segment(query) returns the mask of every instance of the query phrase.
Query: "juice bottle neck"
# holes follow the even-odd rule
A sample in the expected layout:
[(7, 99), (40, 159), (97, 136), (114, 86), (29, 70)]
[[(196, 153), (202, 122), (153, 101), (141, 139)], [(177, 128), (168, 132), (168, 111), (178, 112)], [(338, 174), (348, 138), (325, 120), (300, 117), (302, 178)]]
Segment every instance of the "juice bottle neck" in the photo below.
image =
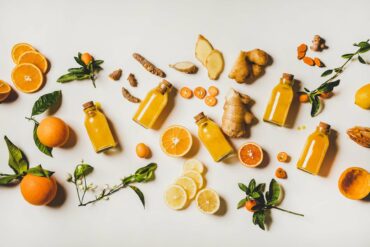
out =
[(89, 107), (85, 109), (84, 110), (85, 114), (90, 117), (94, 117), (95, 116), (97, 112), (97, 108), (94, 106), (90, 106), (92, 107)]
[(321, 123), (317, 126), (316, 131), (322, 134), (328, 135), (330, 132), (330, 125), (323, 122), (319, 122)]
[(156, 91), (157, 91), (163, 95), (169, 92), (172, 88), (172, 84), (165, 80), (164, 80), (156, 87)]
[(280, 79), (280, 84), (282, 84), (287, 85), (291, 87), (294, 83), (294, 75), (286, 73), (284, 73)]

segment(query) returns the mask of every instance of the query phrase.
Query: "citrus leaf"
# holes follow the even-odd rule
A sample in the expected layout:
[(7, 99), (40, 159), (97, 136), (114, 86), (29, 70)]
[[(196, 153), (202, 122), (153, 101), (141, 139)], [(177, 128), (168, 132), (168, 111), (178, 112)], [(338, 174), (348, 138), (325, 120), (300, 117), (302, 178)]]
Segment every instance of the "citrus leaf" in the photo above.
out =
[(324, 71), (321, 75), (321, 77), (324, 77), (329, 75), (332, 74), (333, 70), (331, 69)]
[(360, 63), (365, 64), (366, 64), (366, 61), (359, 55), (358, 54), (358, 59)]
[(237, 209), (239, 209), (245, 206), (247, 199), (245, 198), (243, 199), (238, 202)]
[(272, 179), (269, 186), (269, 190), (266, 194), (267, 205), (273, 206), (274, 205), (278, 202), (280, 195), (281, 191), (281, 187), (280, 186), (276, 181), (275, 179)]
[(361, 48), (365, 48), (369, 47), (370, 49), (370, 43), (363, 41), (359, 43), (358, 43), (357, 47), (358, 46)]
[(247, 192), (248, 188), (247, 186), (242, 183), (238, 183), (239, 188), (244, 192)]
[(145, 208), (145, 200), (144, 195), (139, 188), (136, 187), (131, 185), (129, 187), (137, 194), (144, 208)]
[(23, 152), (8, 139), (7, 136), (4, 136), (5, 141), (7, 145), (9, 153), (9, 159), (8, 163), (9, 165), (16, 174), (21, 174), (26, 171), (29, 167), (29, 164), (27, 159)]
[(265, 188), (266, 184), (264, 183), (259, 184), (256, 188), (257, 193), (258, 192), (262, 192), (262, 194), (265, 190)]
[(310, 93), (309, 98), (311, 105), (311, 117), (315, 117), (319, 112), (321, 105), (321, 103), (319, 97), (315, 94), (311, 94)]
[(30, 174), (41, 177), (48, 177), (48, 178), (54, 174), (54, 172), (43, 169), (44, 168), (40, 165), (37, 166), (32, 168), (31, 168), (26, 171), (28, 175), (29, 174)]
[(250, 195), (253, 199), (257, 199), (260, 198), (260, 194), (259, 193), (255, 191), (256, 192), (252, 192)]
[(349, 54), (345, 54), (341, 56), (341, 57), (345, 59), (349, 59), (352, 58), (354, 54), (352, 53), (347, 53)]
[(82, 176), (86, 176), (85, 177), (92, 172), (94, 168), (91, 166), (87, 164), (81, 164), (77, 165), (74, 172), (74, 176), (75, 180), (77, 180), (81, 178)]
[(250, 194), (251, 193), (255, 190), (256, 184), (256, 183), (255, 179), (252, 179), (249, 184), (248, 186), (249, 190)]
[(363, 47), (359, 49), (359, 53), (363, 53), (361, 54), (368, 52), (370, 50), (370, 46), (366, 46), (368, 47)]
[(54, 91), (54, 92), (43, 95), (35, 102), (33, 106), (32, 111), (31, 117), (37, 115), (38, 115), (44, 112), (51, 107), (60, 101), (62, 94), (63, 93), (59, 90), (60, 91)]
[(53, 148), (49, 147), (46, 146), (41, 143), (37, 135), (37, 129), (39, 125), (38, 123), (35, 123), (33, 132), (33, 136), (34, 142), (37, 147), (40, 151), (48, 156), (53, 157), (52, 154), (52, 152)]
[(258, 211), (254, 212), (253, 217), (253, 222), (254, 224), (259, 226), (262, 230), (265, 230), (265, 213), (262, 209), (261, 211)]
[(81, 53), (78, 53), (78, 57), (74, 57), (75, 61), (80, 65), (84, 67), (86, 66), (82, 60), (81, 59)]
[(20, 176), (16, 174), (15, 175), (11, 175), (5, 176), (0, 177), (0, 185), (7, 185), (12, 183)]

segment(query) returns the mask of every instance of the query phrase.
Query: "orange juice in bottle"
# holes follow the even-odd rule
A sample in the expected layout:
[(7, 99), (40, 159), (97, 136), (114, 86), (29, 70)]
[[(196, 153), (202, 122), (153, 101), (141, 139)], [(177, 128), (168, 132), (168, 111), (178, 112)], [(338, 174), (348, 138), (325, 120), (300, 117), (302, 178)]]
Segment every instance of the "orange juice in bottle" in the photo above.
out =
[(325, 156), (329, 145), (329, 139), (330, 125), (323, 122), (320, 122), (319, 126), (317, 127), (315, 132), (310, 135), (307, 140), (302, 153), (299, 159), (296, 167), (311, 174), (316, 175), (318, 174)]
[(197, 115), (194, 118), (198, 127), (198, 135), (202, 143), (203, 143), (214, 160), (214, 161), (218, 162), (224, 159), (230, 155), (234, 153), (234, 150), (226, 138), (218, 125), (207, 117), (202, 112)]
[(133, 118), (134, 121), (146, 128), (152, 128), (158, 118), (164, 109), (168, 102), (169, 93), (173, 85), (164, 79), (157, 87), (153, 89), (147, 94), (145, 98), (140, 104)]
[(96, 152), (102, 152), (114, 147), (118, 144), (115, 141), (111, 131), (107, 120), (104, 114), (98, 110), (94, 103), (91, 101), (84, 104), (83, 105), (84, 110), (85, 114), (85, 127), (89, 136), (91, 142)]
[(278, 85), (274, 87), (267, 106), (263, 119), (264, 121), (273, 123), (280, 126), (284, 126), (286, 121), (291, 104), (293, 100), (294, 94), (292, 86), (294, 82), (294, 76), (290, 74), (284, 73)]

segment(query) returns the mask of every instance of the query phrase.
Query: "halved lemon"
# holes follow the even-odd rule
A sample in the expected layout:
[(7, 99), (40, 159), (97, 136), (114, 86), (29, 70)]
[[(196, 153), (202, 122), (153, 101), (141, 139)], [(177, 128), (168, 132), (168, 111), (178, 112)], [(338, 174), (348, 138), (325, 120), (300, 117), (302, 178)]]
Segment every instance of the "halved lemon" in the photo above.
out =
[(0, 81), (0, 102), (4, 101), (10, 94), (12, 89), (11, 88), (9, 84), (1, 80)]
[(176, 180), (175, 184), (180, 186), (185, 190), (187, 194), (187, 198), (190, 200), (194, 198), (196, 194), (197, 190), (197, 186), (194, 180), (188, 177), (182, 176)]
[(177, 185), (171, 185), (165, 192), (164, 199), (167, 205), (171, 208), (177, 210), (184, 208), (187, 202), (187, 194), (186, 192), (181, 186)]
[(11, 52), (11, 55), (14, 63), (17, 64), (18, 62), (19, 57), (24, 53), (28, 51), (32, 51), (36, 50), (29, 44), (25, 43), (19, 43), (15, 45), (14, 45)]
[(18, 64), (26, 63), (30, 63), (38, 67), (42, 72), (42, 73), (46, 73), (46, 72), (48, 68), (48, 63), (46, 58), (40, 53), (36, 51), (29, 51), (25, 52), (21, 55), (20, 56), (18, 60)]
[(219, 210), (220, 206), (220, 200), (219, 196), (214, 190), (207, 188), (205, 188), (198, 193), (196, 199), (196, 203), (199, 210), (204, 213), (209, 214), (213, 214), (217, 212)]
[(246, 166), (249, 167), (256, 167), (262, 163), (263, 157), (263, 152), (261, 147), (255, 143), (245, 143), (239, 148), (238, 153), (238, 157), (241, 163)]
[(199, 190), (203, 187), (204, 181), (203, 177), (199, 172), (193, 171), (188, 171), (183, 173), (183, 176), (191, 178), (196, 184), (197, 190)]
[(44, 80), (43, 75), (40, 69), (34, 65), (29, 63), (24, 63), (18, 65), (13, 69), (11, 77), (13, 82), (17, 89), (25, 93), (31, 93), (37, 91), (42, 87), (43, 83)]
[(191, 148), (192, 144), (192, 136), (191, 134), (186, 128), (179, 125), (175, 125), (168, 127), (162, 134), (160, 140), (160, 145), (162, 149), (163, 152), (172, 157), (179, 157), (183, 156), (187, 153), (188, 153)]
[(204, 172), (204, 165), (199, 160), (195, 159), (189, 159), (185, 161), (183, 165), (183, 170), (184, 172), (188, 171), (192, 171), (193, 170), (197, 172), (202, 173)]

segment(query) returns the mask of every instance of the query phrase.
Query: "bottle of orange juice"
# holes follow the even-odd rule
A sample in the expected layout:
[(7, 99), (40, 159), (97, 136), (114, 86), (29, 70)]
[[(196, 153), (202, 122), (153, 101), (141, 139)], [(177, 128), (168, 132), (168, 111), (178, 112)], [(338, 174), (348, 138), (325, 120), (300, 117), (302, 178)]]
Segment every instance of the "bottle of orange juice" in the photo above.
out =
[(294, 76), (290, 74), (284, 73), (278, 85), (274, 87), (267, 106), (263, 119), (264, 121), (273, 123), (280, 126), (284, 126), (286, 121), (291, 104), (293, 100), (294, 94), (292, 86), (294, 82)]
[(310, 135), (307, 140), (302, 153), (299, 159), (297, 164), (297, 168), (301, 169), (314, 175), (318, 174), (325, 156), (329, 145), (329, 141), (330, 125), (321, 121), (315, 132)]
[(197, 115), (194, 118), (198, 127), (198, 135), (202, 143), (203, 143), (214, 160), (214, 161), (218, 162), (224, 159), (230, 155), (234, 153), (234, 149), (230, 144), (217, 124), (211, 120), (202, 112)]
[(85, 127), (86, 129), (92, 144), (96, 152), (102, 152), (114, 147), (118, 144), (115, 141), (110, 128), (107, 120), (105, 116), (102, 112), (98, 110), (94, 103), (91, 101), (84, 104), (83, 105), (84, 110), (85, 114)]
[(168, 102), (169, 93), (173, 85), (164, 79), (157, 87), (153, 89), (147, 94), (145, 98), (140, 104), (138, 109), (135, 114), (133, 118), (134, 121), (146, 128), (152, 128), (155, 123), (162, 112), (166, 106)]

